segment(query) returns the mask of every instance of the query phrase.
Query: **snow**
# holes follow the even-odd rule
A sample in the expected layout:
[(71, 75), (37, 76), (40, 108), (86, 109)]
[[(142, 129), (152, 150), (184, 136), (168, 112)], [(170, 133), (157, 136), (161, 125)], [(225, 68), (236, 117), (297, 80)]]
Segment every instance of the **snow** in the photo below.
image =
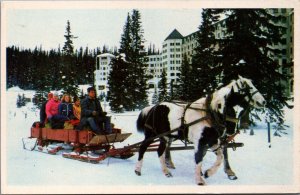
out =
[[(7, 90), (5, 96), (5, 106), (1, 108), (2, 117), (1, 130), (1, 185), (2, 193), (112, 193), (138, 192), (147, 193), (175, 193), (204, 193), (245, 192), (246, 189), (248, 193), (255, 192), (299, 192), (299, 169), (295, 161), (299, 151), (296, 147), (299, 141), (295, 139), (297, 135), (293, 126), (293, 110), (286, 109), (285, 119), (290, 128), (286, 130), (288, 134), (281, 137), (274, 136), (272, 131), (271, 143), (268, 143), (267, 132), (267, 124), (258, 121), (258, 127), (253, 127), (254, 135), (250, 136), (250, 131), (242, 131), (236, 138), (236, 142), (244, 142), (244, 147), (233, 150), (229, 148), (229, 157), (231, 166), (238, 178), (237, 180), (229, 180), (221, 167), (216, 174), (206, 180), (206, 186), (196, 186), (194, 179), (194, 155), (192, 150), (172, 151), (172, 157), (177, 169), (171, 170), (173, 177), (169, 179), (163, 175), (156, 152), (145, 153), (142, 171), (142, 176), (135, 176), (134, 169), (137, 159), (137, 154), (130, 158), (125, 160), (113, 158), (108, 158), (98, 164), (92, 164), (64, 158), (60, 155), (50, 155), (38, 152), (23, 150), (21, 139), (29, 136), (31, 124), (39, 119), (39, 110), (34, 108), (33, 103), (27, 103), (26, 107), (16, 108), (17, 95), (25, 93), (25, 97), (33, 97), (34, 91), (25, 91), (16, 87)], [(142, 141), (144, 136), (136, 131), (135, 124), (139, 111), (119, 114), (111, 114), (113, 123), (125, 132), (132, 132), (131, 136), (122, 143), (115, 143), (116, 148)], [(214, 163), (215, 155), (211, 152), (207, 152), (203, 164), (204, 171)], [(177, 141), (173, 145), (183, 144)]]

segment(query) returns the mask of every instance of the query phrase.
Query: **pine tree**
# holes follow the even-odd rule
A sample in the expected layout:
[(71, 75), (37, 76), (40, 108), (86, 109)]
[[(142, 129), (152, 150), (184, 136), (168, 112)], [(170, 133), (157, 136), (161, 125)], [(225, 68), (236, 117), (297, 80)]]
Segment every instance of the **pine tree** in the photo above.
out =
[(17, 104), (17, 108), (18, 108), (22, 107), (22, 98), (20, 94), (18, 94), (17, 101), (16, 106)]
[(18, 93), (17, 101), (16, 105), (17, 103), (17, 108), (19, 108), (26, 105), (26, 99), (24, 93), (22, 96), (19, 94)]
[(44, 91), (39, 90), (34, 94), (33, 101), (34, 105), (38, 106), (36, 107), (40, 109), (44, 101), (45, 102), (47, 99), (47, 93)]
[(121, 36), (120, 47), (119, 52), (125, 54), (125, 60), (129, 66), (126, 70), (127, 76), (125, 81), (126, 85), (125, 86), (128, 93), (127, 98), (129, 102), (126, 102), (126, 109), (131, 110), (140, 109), (148, 105), (147, 96), (147, 82), (146, 84), (148, 78), (145, 74), (147, 66), (144, 62), (144, 46), (143, 31), (141, 23), (141, 18), (140, 14), (138, 10), (133, 10), (132, 14), (130, 17), (129, 12), (123, 29), (123, 33)]
[(71, 56), (72, 54), (73, 56), (73, 49), (74, 51), (73, 43), (72, 39), (75, 37), (71, 34), (71, 29), (69, 19), (67, 22), (66, 30), (66, 34), (64, 36), (66, 40), (66, 42), (65, 43), (62, 52), (63, 50), (63, 54)]
[(156, 88), (155, 86), (154, 91), (152, 98), (152, 104), (154, 104), (154, 105), (158, 103), (159, 103), (158, 98), (157, 86)]
[[(279, 125), (283, 124), (283, 109), (289, 99), (284, 94), (284, 88), (281, 84), (280, 80), (286, 80), (285, 76), (278, 71), (280, 67), (277, 61), (274, 60), (273, 56), (280, 55), (280, 51), (273, 47), (272, 46), (281, 42), (281, 33), (283, 29), (277, 23), (281, 18), (272, 15), (269, 9), (232, 9), (228, 10), (221, 10), (222, 12), (227, 14), (226, 24), (227, 32), (227, 36), (223, 38), (220, 42), (221, 66), (223, 77), (223, 83), (227, 83), (232, 79), (236, 78), (237, 74), (252, 79), (253, 83), (264, 96), (267, 101), (267, 109), (272, 117), (273, 121), (277, 122)], [(237, 63), (241, 61), (245, 63)]]
[(164, 68), (161, 76), (161, 79), (158, 85), (159, 91), (159, 96), (158, 98), (159, 102), (166, 101), (170, 100), (169, 99), (169, 95), (167, 89), (168, 88), (167, 83), (167, 77), (165, 69)]
[(132, 95), (132, 93), (130, 93), (130, 89), (132, 89), (135, 84), (130, 78), (131, 78), (130, 64), (129, 63), (131, 60), (133, 51), (131, 46), (132, 42), (131, 28), (132, 22), (132, 21), (130, 16), (128, 12), (127, 18), (125, 24), (123, 28), (123, 33), (121, 36), (120, 47), (119, 52), (121, 55), (125, 55), (124, 61), (125, 60), (128, 67), (124, 68), (125, 74), (127, 75), (125, 79), (124, 80), (124, 89), (122, 90), (126, 91), (126, 97), (124, 101), (124, 109), (129, 110), (130, 110), (134, 109), (134, 105)]
[(71, 22), (67, 21), (66, 33), (64, 36), (66, 39), (66, 41), (63, 48), (63, 55), (62, 68), (61, 75), (60, 75), (63, 92), (72, 95), (73, 97), (78, 95), (78, 86), (77, 75), (76, 77), (77, 72), (74, 72), (77, 70), (75, 64), (76, 62), (74, 56), (73, 48), (73, 43), (72, 39), (76, 38), (71, 34), (71, 30), (70, 23)]
[(125, 54), (125, 60), (127, 61), (131, 61), (130, 57), (132, 56), (132, 49), (131, 45), (132, 41), (131, 30), (131, 18), (129, 14), (128, 12), (127, 19), (123, 28), (123, 34), (121, 36), (120, 47), (119, 52)]
[(142, 109), (148, 105), (147, 85), (147, 81), (150, 77), (146, 75), (146, 70), (147, 66), (144, 62), (144, 58), (145, 54), (144, 49), (144, 41), (143, 34), (144, 32), (142, 28), (141, 21), (141, 16), (139, 11), (134, 9), (132, 15), (132, 23), (131, 28), (132, 40), (132, 44), (131, 44), (133, 51), (130, 63), (131, 66), (130, 71), (129, 79), (130, 79), (132, 83), (135, 83), (135, 85), (132, 85), (132, 94), (134, 105), (135, 103), (134, 108)]
[(217, 65), (217, 58), (218, 58), (216, 53), (215, 48), (217, 44), (214, 34), (215, 29), (214, 24), (218, 19), (220, 17), (211, 9), (203, 9), (202, 14), (202, 23), (199, 27), (199, 33), (196, 34), (197, 45), (195, 49), (195, 53), (192, 58), (192, 70), (190, 76), (191, 80), (194, 80), (190, 84), (191, 89), (188, 94), (190, 95), (189, 98), (191, 100), (195, 100), (206, 95), (208, 93), (212, 93), (216, 88), (218, 83), (217, 79), (220, 75), (220, 71)]
[(184, 54), (181, 68), (181, 72), (178, 83), (179, 83), (176, 92), (176, 99), (180, 98), (178, 99), (185, 101), (190, 101), (191, 99), (192, 94), (191, 91), (191, 84), (195, 81), (191, 80), (191, 73), (192, 75), (191, 67), (189, 63), (186, 54), (185, 56)]
[(123, 109), (127, 109), (129, 108), (127, 107), (132, 105), (127, 105), (128, 102), (130, 102), (130, 96), (128, 96), (128, 92), (126, 84), (127, 70), (128, 65), (127, 62), (123, 61), (120, 55), (113, 59), (112, 58), (111, 65), (111, 70), (109, 74), (108, 79), (109, 92), (107, 96), (107, 98), (110, 103), (111, 110), (115, 112), (122, 112), (125, 110)]

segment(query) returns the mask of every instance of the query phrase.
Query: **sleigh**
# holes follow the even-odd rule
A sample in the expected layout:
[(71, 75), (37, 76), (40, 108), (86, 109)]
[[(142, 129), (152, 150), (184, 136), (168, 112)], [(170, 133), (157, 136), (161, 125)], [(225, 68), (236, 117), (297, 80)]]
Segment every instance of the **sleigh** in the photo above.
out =
[[(28, 139), (36, 139), (34, 146), (30, 147), (26, 144), (26, 140), (22, 139), (24, 149), (30, 150), (34, 150), (46, 153), (55, 155), (60, 151), (64, 151), (62, 154), (63, 157), (94, 163), (98, 163), (108, 157), (115, 157), (125, 159), (130, 157), (135, 154), (130, 150), (119, 149), (114, 147), (114, 143), (118, 142), (122, 142), (128, 138), (132, 133), (124, 133), (121, 129), (113, 128), (111, 134), (103, 135), (97, 135), (88, 129), (79, 131), (74, 129), (61, 129), (41, 128), (37, 126), (31, 127), (30, 132), (30, 136)], [(89, 155), (92, 153), (93, 151), (93, 155)]]

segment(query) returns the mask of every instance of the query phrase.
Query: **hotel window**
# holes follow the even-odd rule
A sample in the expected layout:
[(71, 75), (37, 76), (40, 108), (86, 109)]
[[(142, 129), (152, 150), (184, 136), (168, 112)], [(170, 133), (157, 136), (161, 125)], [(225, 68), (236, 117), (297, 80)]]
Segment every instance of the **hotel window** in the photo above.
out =
[(286, 59), (282, 59), (282, 65), (284, 65), (288, 62), (287, 61)]
[(286, 55), (286, 49), (282, 49), (282, 55)]

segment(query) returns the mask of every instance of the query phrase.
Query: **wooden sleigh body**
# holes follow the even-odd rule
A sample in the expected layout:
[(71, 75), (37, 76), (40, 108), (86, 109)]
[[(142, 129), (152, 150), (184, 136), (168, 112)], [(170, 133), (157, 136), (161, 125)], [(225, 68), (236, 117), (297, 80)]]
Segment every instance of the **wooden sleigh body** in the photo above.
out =
[[(132, 133), (125, 133), (121, 132), (121, 129), (113, 128), (111, 134), (103, 135), (97, 135), (89, 130), (80, 130), (80, 131), (72, 129), (56, 129), (35, 127), (31, 127), (29, 139), (36, 139), (35, 145), (30, 150), (38, 149), (36, 150), (39, 151), (51, 154), (57, 154), (61, 150), (65, 150), (64, 145), (69, 145), (73, 151), (64, 152), (62, 157), (70, 158), (78, 160), (96, 163), (110, 156), (110, 157), (129, 158), (135, 154), (129, 150), (120, 150), (115, 148), (113, 144), (117, 142), (122, 142), (128, 138)], [(93, 151), (102, 151), (98, 154), (89, 155)], [(24, 149), (28, 149), (25, 145), (23, 139), (23, 145)], [(57, 145), (53, 145), (54, 142)]]

